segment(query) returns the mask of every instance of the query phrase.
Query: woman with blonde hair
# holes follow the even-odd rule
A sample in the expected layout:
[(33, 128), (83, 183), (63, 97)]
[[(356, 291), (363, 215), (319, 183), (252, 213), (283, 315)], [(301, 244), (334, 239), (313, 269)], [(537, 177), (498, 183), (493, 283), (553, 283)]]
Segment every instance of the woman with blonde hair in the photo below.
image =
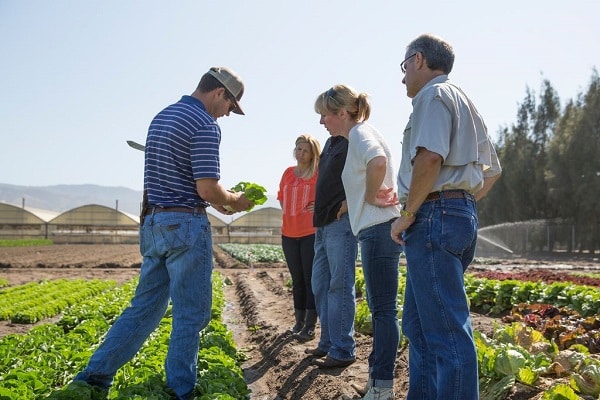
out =
[(282, 176), (277, 197), (282, 208), (282, 247), (291, 276), (293, 284), (292, 290), (294, 307), (295, 323), (291, 330), (295, 338), (301, 341), (307, 341), (314, 338), (317, 315), (311, 283), (314, 252), (315, 231), (313, 221), (315, 190), (318, 174), (318, 166), (321, 152), (319, 143), (312, 135), (304, 134), (297, 137), (293, 153), (297, 165), (286, 168)]
[[(320, 121), (332, 136), (342, 136), (348, 139), (348, 150), (342, 174), (342, 180), (346, 195), (351, 229), (359, 241), (368, 305), (372, 315), (373, 327), (373, 337), (372, 350), (369, 357), (369, 379), (363, 399), (394, 400), (393, 384), (395, 362), (399, 341), (398, 312), (396, 302), (398, 287), (398, 272), (401, 247), (390, 238), (391, 223), (401, 215), (395, 188), (396, 180), (389, 147), (381, 133), (367, 122), (371, 112), (370, 102), (367, 93), (359, 93), (349, 85), (336, 85), (318, 96), (314, 109), (321, 116)], [(328, 355), (324, 360), (317, 359), (312, 362), (322, 368), (344, 367), (352, 363), (355, 359), (339, 360)]]

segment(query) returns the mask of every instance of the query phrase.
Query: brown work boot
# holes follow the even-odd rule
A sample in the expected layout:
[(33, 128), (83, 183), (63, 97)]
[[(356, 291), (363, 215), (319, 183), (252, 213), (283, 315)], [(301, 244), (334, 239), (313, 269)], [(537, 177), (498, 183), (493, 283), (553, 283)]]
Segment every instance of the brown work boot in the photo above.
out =
[(317, 347), (313, 349), (306, 348), (304, 351), (304, 353), (310, 355), (314, 357), (320, 358), (325, 356), (329, 353), (325, 351), (320, 349), (321, 348)]
[(322, 369), (344, 368), (352, 364), (356, 361), (355, 359), (345, 360), (339, 360), (328, 356), (323, 359), (313, 359), (312, 364)]

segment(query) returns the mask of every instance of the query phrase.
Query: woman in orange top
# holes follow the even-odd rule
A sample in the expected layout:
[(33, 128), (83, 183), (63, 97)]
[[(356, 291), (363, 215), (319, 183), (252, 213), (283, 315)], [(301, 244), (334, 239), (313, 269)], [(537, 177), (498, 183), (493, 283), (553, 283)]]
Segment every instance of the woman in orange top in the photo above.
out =
[(311, 286), (312, 266), (314, 255), (314, 242), (316, 229), (313, 225), (315, 190), (318, 173), (318, 165), (321, 151), (319, 142), (313, 137), (309, 135), (300, 135), (296, 140), (293, 155), (297, 162), (297, 166), (290, 166), (285, 170), (281, 179), (277, 198), (282, 208), (282, 247), (293, 282), (293, 300), (295, 312), (295, 324), (291, 330), (295, 338), (301, 341), (307, 341), (313, 339), (317, 316), (314, 297)]

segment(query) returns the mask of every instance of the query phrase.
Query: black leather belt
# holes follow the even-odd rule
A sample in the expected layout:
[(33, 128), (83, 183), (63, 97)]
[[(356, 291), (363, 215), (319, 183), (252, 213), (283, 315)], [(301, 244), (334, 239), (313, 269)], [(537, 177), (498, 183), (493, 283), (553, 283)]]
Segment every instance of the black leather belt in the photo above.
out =
[(451, 199), (464, 198), (474, 200), (474, 196), (464, 190), (448, 190), (444, 191), (440, 191), (429, 193), (424, 202), (439, 200), (442, 199)]
[(142, 215), (146, 216), (157, 213), (166, 212), (178, 212), (193, 213), (206, 214), (206, 207), (197, 206), (193, 208), (176, 206), (171, 207), (148, 207)]

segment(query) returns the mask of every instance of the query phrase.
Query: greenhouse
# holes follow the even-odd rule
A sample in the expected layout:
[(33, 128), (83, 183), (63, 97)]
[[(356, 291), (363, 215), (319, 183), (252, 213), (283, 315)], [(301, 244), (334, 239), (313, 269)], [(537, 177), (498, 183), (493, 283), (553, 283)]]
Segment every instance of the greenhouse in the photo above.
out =
[[(0, 238), (7, 239), (40, 238), (50, 239), (55, 243), (120, 244), (137, 244), (139, 240), (139, 216), (120, 211), (118, 209), (96, 204), (83, 205), (60, 213), (44, 210), (39, 210), (0, 202)], [(210, 223), (213, 236), (213, 242), (218, 243), (236, 242), (241, 243), (265, 243), (280, 244), (281, 210), (273, 207), (267, 207), (246, 213), (228, 224), (209, 211), (207, 215)]]
[(248, 213), (238, 218), (229, 224), (229, 242), (234, 243), (254, 243), (277, 244), (281, 243), (282, 210), (274, 207), (265, 207)]
[(58, 214), (50, 211), (36, 210), (4, 203), (0, 203), (0, 238), (38, 238), (47, 234), (46, 228), (47, 228), (46, 222)]

